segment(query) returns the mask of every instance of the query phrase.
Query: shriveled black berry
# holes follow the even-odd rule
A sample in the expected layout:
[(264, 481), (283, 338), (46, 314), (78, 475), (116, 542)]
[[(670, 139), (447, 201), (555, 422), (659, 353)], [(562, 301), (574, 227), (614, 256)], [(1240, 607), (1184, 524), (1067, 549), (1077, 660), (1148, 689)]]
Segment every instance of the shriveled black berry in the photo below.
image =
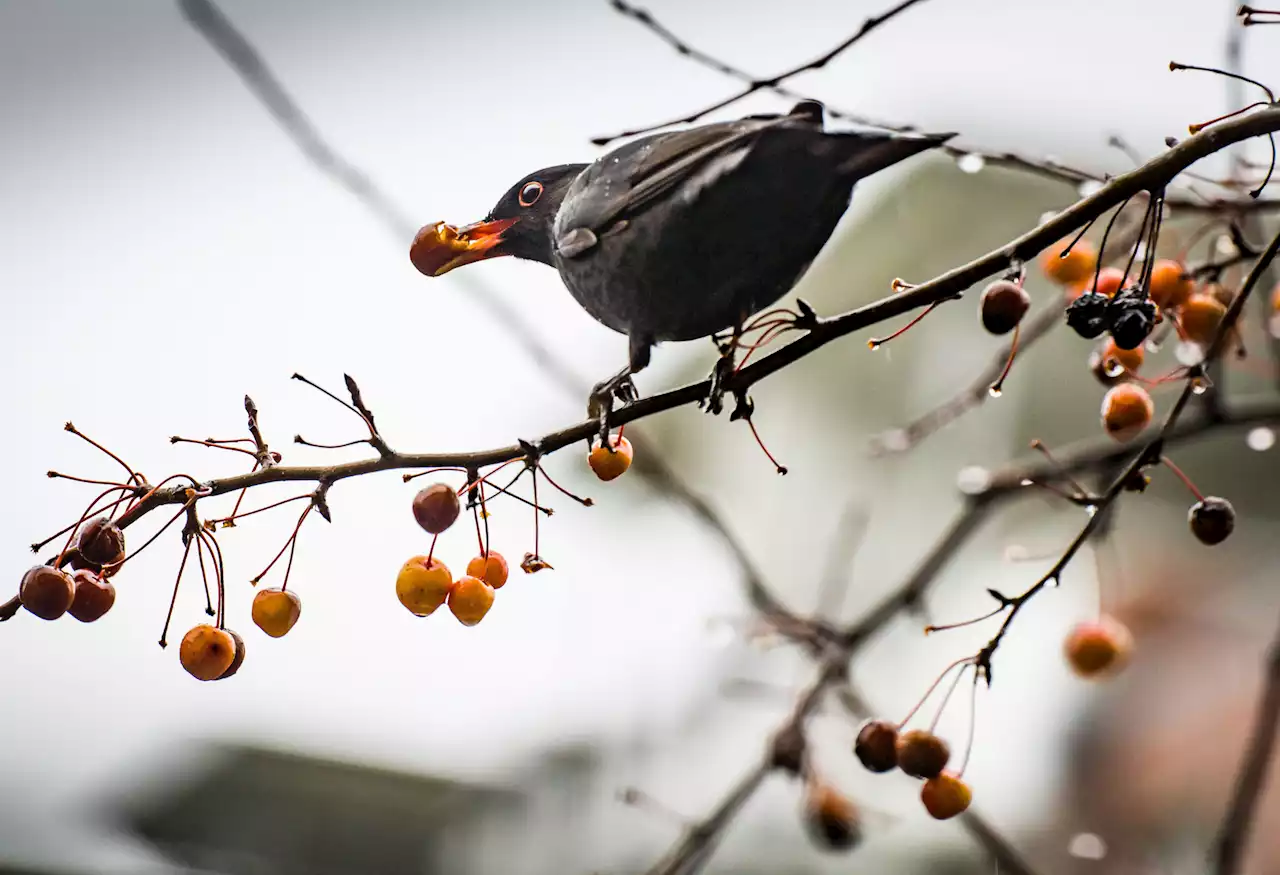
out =
[(1155, 305), (1140, 288), (1132, 287), (1120, 292), (1108, 302), (1107, 317), (1112, 338), (1119, 349), (1126, 350), (1135, 349), (1143, 343), (1154, 328), (1156, 311)]
[(1030, 298), (1026, 291), (1020, 286), (1010, 280), (998, 280), (986, 286), (981, 297), (980, 308), (980, 316), (984, 329), (993, 334), (1002, 335), (1014, 330), (1030, 307)]
[(1080, 336), (1086, 339), (1096, 339), (1109, 327), (1108, 308), (1110, 301), (1106, 296), (1095, 292), (1085, 292), (1078, 297), (1066, 308), (1066, 320), (1068, 325)]
[(1227, 539), (1234, 530), (1235, 520), (1235, 511), (1230, 502), (1222, 497), (1209, 496), (1193, 505), (1188, 514), (1189, 525), (1193, 534), (1198, 540), (1207, 545), (1216, 545)]
[(865, 768), (873, 772), (881, 773), (890, 771), (897, 767), (898, 761), (896, 748), (898, 737), (897, 725), (887, 721), (876, 720), (865, 723), (858, 733), (854, 747), (855, 754)]

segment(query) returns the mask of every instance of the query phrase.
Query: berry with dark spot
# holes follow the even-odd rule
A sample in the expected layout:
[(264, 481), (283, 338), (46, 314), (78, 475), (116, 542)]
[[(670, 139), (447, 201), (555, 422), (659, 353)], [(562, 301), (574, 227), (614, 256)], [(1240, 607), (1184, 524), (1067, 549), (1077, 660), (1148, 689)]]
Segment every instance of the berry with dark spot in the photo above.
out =
[(1030, 297), (1020, 285), (1008, 280), (997, 280), (986, 287), (982, 294), (980, 304), (980, 315), (983, 326), (989, 332), (996, 335), (1002, 335), (1010, 332), (1016, 327), (1030, 307)]
[(1213, 496), (1207, 496), (1193, 505), (1188, 514), (1189, 527), (1197, 539), (1207, 545), (1216, 545), (1227, 539), (1234, 530), (1235, 520), (1235, 511), (1230, 502), (1224, 498)]
[(854, 746), (855, 754), (864, 767), (873, 772), (882, 773), (890, 771), (897, 767), (898, 761), (896, 746), (898, 739), (898, 727), (891, 722), (880, 720), (866, 722), (859, 731)]

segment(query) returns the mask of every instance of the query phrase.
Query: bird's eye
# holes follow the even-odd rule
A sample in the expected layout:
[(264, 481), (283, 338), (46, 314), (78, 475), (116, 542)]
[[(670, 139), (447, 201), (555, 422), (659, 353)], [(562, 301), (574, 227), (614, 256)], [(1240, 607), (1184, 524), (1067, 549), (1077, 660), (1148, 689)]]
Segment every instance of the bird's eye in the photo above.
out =
[(530, 207), (536, 202), (543, 192), (543, 185), (539, 182), (535, 180), (527, 183), (522, 187), (518, 198), (519, 204), (523, 207)]

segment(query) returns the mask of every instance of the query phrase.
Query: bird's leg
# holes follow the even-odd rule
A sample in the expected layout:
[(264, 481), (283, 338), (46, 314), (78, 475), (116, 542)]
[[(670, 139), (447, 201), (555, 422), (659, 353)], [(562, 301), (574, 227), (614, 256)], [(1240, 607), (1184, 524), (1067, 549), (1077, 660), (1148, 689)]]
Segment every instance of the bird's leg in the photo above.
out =
[(727, 389), (727, 382), (735, 370), (736, 356), (743, 330), (743, 320), (739, 320), (727, 338), (723, 339), (718, 335), (712, 335), (712, 340), (720, 354), (710, 376), (711, 385), (703, 405), (706, 412), (716, 416), (723, 411), (723, 397)]
[(588, 400), (588, 416), (597, 419), (599, 423), (599, 434), (602, 445), (607, 445), (609, 428), (609, 416), (612, 412), (615, 398), (625, 404), (633, 403), (640, 395), (631, 376), (643, 369), (650, 363), (652, 340), (646, 337), (631, 336), (629, 340), (629, 361), (628, 365), (606, 380), (594, 385)]

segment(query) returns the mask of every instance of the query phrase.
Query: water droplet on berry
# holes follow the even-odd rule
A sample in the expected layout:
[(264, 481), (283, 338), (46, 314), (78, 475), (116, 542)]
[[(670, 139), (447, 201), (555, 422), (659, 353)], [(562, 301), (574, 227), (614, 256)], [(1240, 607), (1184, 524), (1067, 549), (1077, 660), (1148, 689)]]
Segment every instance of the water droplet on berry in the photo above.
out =
[(1002, 396), (1003, 392), (1001, 386), (993, 385), (988, 388), (988, 393), (991, 398), (998, 398)]
[(1199, 396), (1205, 394), (1208, 388), (1207, 384), (1204, 381), (1197, 378), (1192, 381), (1192, 390), (1193, 394)]
[(958, 157), (956, 161), (957, 166), (962, 172), (972, 174), (977, 173), (983, 169), (985, 165), (985, 159), (982, 155), (975, 153), (967, 153)]
[(1204, 352), (1200, 345), (1196, 343), (1188, 341), (1180, 341), (1175, 350), (1175, 357), (1179, 363), (1184, 366), (1191, 367), (1200, 364), (1203, 360), (1204, 356)]
[(1276, 439), (1275, 432), (1270, 428), (1264, 426), (1260, 426), (1250, 430), (1246, 438), (1247, 447), (1255, 451), (1262, 452), (1270, 449), (1275, 445)]
[(1099, 860), (1105, 858), (1107, 851), (1106, 845), (1102, 838), (1095, 834), (1089, 833), (1081, 833), (1074, 836), (1068, 844), (1068, 853), (1072, 856), (1080, 859)]
[(1124, 365), (1114, 359), (1108, 358), (1104, 366), (1104, 373), (1106, 377), (1111, 378), (1118, 377), (1126, 372)]
[(990, 484), (991, 476), (990, 472), (985, 468), (976, 465), (965, 467), (958, 472), (957, 479), (957, 486), (962, 493), (973, 495), (985, 491)]

